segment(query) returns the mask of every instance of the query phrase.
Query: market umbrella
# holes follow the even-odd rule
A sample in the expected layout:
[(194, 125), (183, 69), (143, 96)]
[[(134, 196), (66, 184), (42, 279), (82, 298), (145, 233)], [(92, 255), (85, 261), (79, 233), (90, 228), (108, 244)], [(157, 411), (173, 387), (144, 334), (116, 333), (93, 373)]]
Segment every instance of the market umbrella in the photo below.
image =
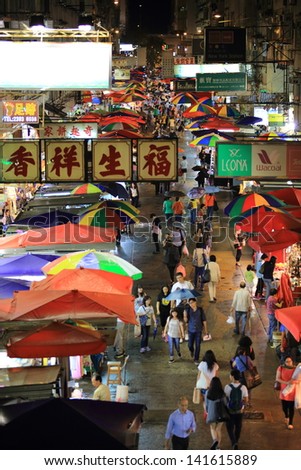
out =
[(213, 133), (208, 133), (208, 134), (197, 138), (190, 142), (189, 146), (195, 147), (196, 146), (202, 146), (215, 147), (217, 142), (222, 141), (228, 140), (226, 138), (216, 134), (212, 132)]
[(182, 191), (178, 190), (171, 190), (167, 192), (163, 195), (166, 197), (185, 197), (186, 195), (186, 193)]
[(30, 281), (22, 280), (18, 279), (4, 278), (0, 278), (0, 299), (7, 299), (13, 297), (14, 292), (17, 291), (25, 290), (29, 290), (30, 286)]
[(99, 189), (99, 187), (91, 183), (85, 183), (87, 184), (82, 184), (78, 186), (75, 187), (71, 192), (71, 194), (79, 194), (77, 195), (87, 194), (102, 193), (101, 189)]
[(136, 111), (124, 108), (120, 108), (116, 110), (114, 110), (105, 114), (105, 117), (126, 116), (128, 116), (133, 118), (140, 117), (140, 114)]
[[(210, 129), (210, 135), (216, 135), (222, 137), (226, 140), (233, 141), (237, 140), (236, 139), (234, 136), (216, 129)], [(198, 137), (207, 136), (208, 134), (208, 129), (193, 129), (195, 130), (190, 130), (191, 132), (195, 137), (195, 138)]]
[(191, 199), (199, 198), (203, 196), (205, 192), (206, 191), (202, 188), (196, 187), (188, 191), (187, 196)]
[(205, 193), (210, 194), (211, 194), (215, 193), (220, 192), (220, 188), (218, 186), (210, 185), (205, 185), (204, 187)]
[(16, 335), (10, 336), (8, 344), (6, 346), (7, 352), (9, 357), (27, 358), (54, 357), (60, 357), (82, 355), (93, 354), (97, 354), (106, 350), (107, 344), (99, 331), (89, 329), (65, 323), (57, 322), (53, 322), (47, 325), (30, 332), (23, 332)]
[(166, 300), (180, 300), (184, 299), (195, 298), (203, 295), (201, 293), (194, 289), (178, 289), (173, 292), (170, 293), (166, 298)]
[(247, 126), (256, 124), (262, 121), (262, 118), (257, 117), (253, 116), (246, 116), (239, 118), (236, 122), (236, 124), (239, 126)]
[(104, 139), (108, 138), (112, 139), (113, 138), (122, 138), (133, 139), (144, 138), (146, 137), (142, 134), (138, 132), (134, 132), (130, 130), (124, 129), (119, 129), (121, 130), (108, 131), (110, 132), (105, 131), (105, 133), (98, 136), (98, 138)]
[(216, 117), (218, 118), (211, 118), (201, 123), (200, 124), (200, 128), (205, 129), (210, 129), (223, 130), (228, 132), (239, 131), (240, 128), (234, 124), (230, 122), (230, 120), (223, 119)]
[(176, 105), (183, 104), (197, 104), (197, 99), (191, 94), (187, 92), (183, 92), (176, 95), (171, 99), (171, 103)]
[(285, 326), (298, 342), (300, 341), (301, 337), (301, 306), (295, 306), (291, 307), (285, 308), (275, 310), (275, 315), (278, 321)]
[(81, 252), (65, 254), (53, 262), (48, 263), (43, 269), (43, 272), (48, 275), (56, 274), (65, 269), (73, 269), (82, 267), (92, 269), (97, 269), (122, 275), (131, 277), (134, 281), (142, 278), (143, 273), (133, 265), (122, 258), (111, 253), (95, 251), (96, 250), (87, 250)]
[(127, 191), (123, 185), (119, 183), (111, 182), (109, 183), (102, 183), (101, 187), (106, 191), (114, 196), (119, 198), (122, 199), (129, 199), (129, 195)]
[(269, 205), (275, 207), (280, 207), (285, 205), (281, 200), (269, 194), (265, 193), (249, 193), (251, 194), (241, 195), (235, 198), (225, 207), (224, 212), (227, 216), (233, 217), (237, 216), (250, 209), (255, 207), (265, 205)]
[[(70, 212), (64, 211), (58, 209), (52, 208), (45, 212), (37, 214), (35, 213), (28, 218), (28, 214), (24, 217), (25, 214), (21, 214), (15, 221), (15, 223), (20, 224), (31, 226), (31, 228), (52, 227), (58, 225), (69, 223), (78, 223), (78, 215)], [(45, 208), (42, 209), (45, 210)], [(28, 212), (31, 213), (31, 211)]]
[(193, 105), (187, 110), (186, 109), (187, 114), (190, 113), (200, 112), (201, 113), (207, 115), (216, 115), (216, 109), (203, 103), (204, 102), (198, 102), (197, 104)]
[(27, 253), (25, 254), (12, 256), (8, 257), (4, 257), (0, 259), (0, 277), (4, 277), (22, 279), (26, 279), (31, 280), (34, 276), (44, 277), (42, 269), (46, 264), (55, 260), (60, 257), (59, 255), (41, 254), (35, 254)]
[(108, 132), (118, 130), (123, 130), (134, 131), (139, 128), (139, 123), (135, 124), (131, 122), (113, 122), (105, 125), (101, 125), (101, 128), (102, 132)]
[(296, 232), (291, 230), (280, 230), (276, 231), (270, 232), (264, 234), (260, 233), (256, 235), (249, 238), (247, 243), (250, 247), (256, 251), (261, 251), (263, 253), (276, 251), (285, 249), (290, 246), (296, 243), (300, 243), (301, 239), (301, 233)]
[(270, 194), (276, 197), (281, 200), (286, 204), (292, 205), (296, 205), (301, 206), (301, 189), (296, 188), (292, 187), (288, 187), (286, 188), (280, 189), (272, 191), (269, 191), (268, 194)]
[(241, 116), (239, 111), (234, 107), (229, 105), (221, 105), (223, 106), (219, 106), (216, 110), (218, 116), (223, 117), (239, 118)]
[(102, 208), (115, 209), (119, 209), (123, 211), (127, 214), (129, 213), (135, 217), (140, 214), (140, 210), (131, 204), (130, 202), (119, 199), (111, 199), (107, 201), (101, 201), (98, 203), (94, 204), (87, 209), (86, 209), (81, 213), (86, 213), (87, 211), (91, 211), (96, 210)]
[(139, 219), (128, 211), (123, 209), (115, 208), (102, 207), (98, 209), (85, 212), (81, 217), (79, 223), (80, 225), (107, 228), (112, 228), (112, 227), (120, 229), (124, 228), (127, 225), (133, 223), (139, 223)]
[(244, 232), (253, 233), (262, 233), (266, 238), (270, 232), (286, 229), (285, 230), (301, 231), (301, 220), (284, 213), (268, 212), (268, 213), (260, 208), (256, 213), (246, 218), (238, 224)]
[(143, 101), (148, 99), (148, 97), (137, 92), (137, 90), (136, 90), (129, 94), (126, 94), (120, 98), (119, 102), (122, 103), (126, 103)]
[(282, 136), (282, 135), (275, 132), (269, 132), (267, 133), (261, 134), (258, 138), (258, 140), (262, 140), (266, 141), (273, 140), (280, 140)]

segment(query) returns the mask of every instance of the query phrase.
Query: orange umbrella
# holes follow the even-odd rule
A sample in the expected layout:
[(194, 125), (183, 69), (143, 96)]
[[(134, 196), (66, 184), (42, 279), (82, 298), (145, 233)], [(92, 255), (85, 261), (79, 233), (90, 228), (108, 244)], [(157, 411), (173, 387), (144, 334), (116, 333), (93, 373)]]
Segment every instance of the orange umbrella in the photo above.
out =
[(206, 121), (199, 124), (199, 127), (205, 129), (214, 129), (226, 131), (238, 131), (240, 128), (232, 123), (228, 120), (227, 119), (215, 118), (211, 118), (207, 120)]
[(278, 321), (285, 326), (298, 342), (300, 341), (301, 337), (301, 306), (292, 306), (294, 307), (289, 307), (275, 310), (275, 315)]

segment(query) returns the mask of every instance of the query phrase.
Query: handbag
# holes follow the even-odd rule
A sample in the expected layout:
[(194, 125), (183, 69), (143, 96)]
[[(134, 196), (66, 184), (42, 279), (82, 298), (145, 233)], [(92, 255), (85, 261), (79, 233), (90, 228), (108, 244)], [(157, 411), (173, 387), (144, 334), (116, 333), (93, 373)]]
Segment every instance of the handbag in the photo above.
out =
[(262, 381), (260, 376), (255, 365), (252, 369), (248, 369), (246, 370), (242, 373), (244, 377), (247, 389), (249, 390), (254, 388), (262, 384)]
[(202, 340), (204, 341), (208, 341), (212, 340), (212, 337), (210, 333), (208, 333), (208, 334), (203, 336)]
[(194, 388), (193, 392), (193, 396), (192, 400), (194, 404), (200, 404), (200, 389), (199, 389), (195, 387)]
[(276, 380), (274, 383), (274, 390), (279, 391), (281, 390), (281, 386), (280, 382)]
[(225, 422), (230, 420), (230, 416), (227, 408), (222, 398), (221, 400), (216, 401), (215, 405), (216, 417), (217, 415), (216, 421), (219, 422)]
[(261, 274), (264, 274), (264, 264), (262, 264), (259, 270), (260, 275)]
[(201, 372), (200, 376), (196, 383), (196, 388), (198, 388), (200, 390), (207, 390), (209, 385), (205, 375)]
[(135, 338), (139, 338), (141, 335), (141, 325), (139, 324), (140, 325), (135, 324), (134, 327), (134, 336)]
[(210, 270), (207, 264), (204, 271), (203, 270), (202, 278), (202, 282), (205, 283), (210, 282), (211, 278), (211, 275)]

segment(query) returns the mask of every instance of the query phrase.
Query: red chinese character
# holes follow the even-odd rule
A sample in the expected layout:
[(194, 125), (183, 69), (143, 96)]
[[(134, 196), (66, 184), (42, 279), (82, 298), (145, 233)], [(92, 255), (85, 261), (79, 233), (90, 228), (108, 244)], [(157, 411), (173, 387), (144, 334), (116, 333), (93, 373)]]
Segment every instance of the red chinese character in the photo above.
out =
[(80, 167), (80, 163), (77, 161), (77, 157), (76, 146), (72, 145), (71, 147), (65, 147), (62, 152), (62, 147), (55, 147), (55, 154), (51, 161), (53, 165), (51, 172), (55, 171), (56, 176), (60, 176), (60, 168), (67, 168), (67, 176), (69, 177), (71, 176), (73, 167)]
[(93, 128), (90, 126), (86, 126), (85, 130), (84, 128), (84, 133), (88, 135), (89, 136), (93, 135), (92, 134)]
[(80, 133), (79, 128), (78, 128), (74, 126), (73, 126), (70, 133), (71, 133), (71, 136), (75, 136), (79, 137), (80, 135)]
[(62, 126), (64, 125), (60, 126), (59, 126), (57, 130), (57, 135), (60, 137), (65, 137), (66, 135), (67, 129), (66, 131), (66, 126)]
[(120, 175), (125, 176), (125, 171), (122, 169), (118, 169), (121, 165), (119, 159), (121, 159), (121, 153), (116, 151), (116, 147), (112, 145), (109, 145), (109, 155), (103, 154), (101, 160), (99, 161), (99, 165), (104, 165), (107, 171), (101, 171), (98, 173), (102, 176), (115, 175)]
[(148, 174), (151, 176), (156, 176), (161, 175), (168, 176), (170, 171), (171, 164), (167, 157), (168, 155), (168, 150), (170, 149), (169, 145), (158, 147), (154, 144), (151, 144), (149, 153), (143, 157), (147, 161), (143, 168), (144, 169), (148, 167)]
[(13, 153), (12, 154), (10, 159), (8, 160), (12, 163), (6, 171), (7, 172), (11, 171), (13, 168), (15, 176), (19, 176), (20, 175), (26, 177), (27, 177), (28, 173), (28, 165), (30, 164), (35, 165), (35, 161), (32, 157), (32, 153), (28, 151), (27, 153), (25, 147), (21, 145), (18, 150), (17, 150)]
[(53, 128), (50, 126), (46, 126), (44, 130), (44, 135), (45, 137), (49, 137), (53, 135), (53, 131), (52, 133)]

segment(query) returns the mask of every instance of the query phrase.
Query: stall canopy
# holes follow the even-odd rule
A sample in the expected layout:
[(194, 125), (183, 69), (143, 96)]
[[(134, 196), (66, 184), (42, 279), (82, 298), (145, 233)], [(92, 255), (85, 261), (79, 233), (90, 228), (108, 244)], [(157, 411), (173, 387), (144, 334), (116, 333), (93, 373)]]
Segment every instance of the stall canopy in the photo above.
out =
[[(138, 433), (141, 427), (143, 411), (146, 405), (102, 401), (53, 398), (44, 400), (39, 400), (0, 407), (0, 439), (2, 448), (9, 450), (14, 449), (28, 450), (39, 449), (51, 450), (56, 449), (63, 450), (94, 449), (113, 450), (138, 449)], [(34, 434), (28, 430), (37, 430)]]
[(241, 229), (242, 231), (250, 233), (262, 233), (266, 239), (270, 239), (270, 233), (275, 231), (284, 230), (301, 231), (301, 219), (298, 219), (287, 214), (281, 213), (270, 212), (268, 213), (264, 211), (262, 212), (260, 208), (254, 215), (247, 217), (242, 221), (237, 224)]
[(42, 268), (47, 264), (59, 258), (59, 255), (41, 254), (35, 254), (27, 253), (25, 254), (2, 258), (0, 260), (0, 277), (14, 277), (19, 279), (28, 276), (40, 276), (44, 277), (44, 273), (42, 272)]
[(58, 322), (53, 322), (31, 333), (25, 332), (11, 336), (6, 347), (7, 351), (9, 357), (26, 358), (49, 357), (57, 357), (81, 355), (92, 354), (97, 354), (106, 350), (107, 343), (98, 331)]
[(296, 205), (301, 206), (301, 189), (291, 187), (287, 187), (287, 188), (280, 189), (272, 191), (269, 191), (269, 194), (275, 196), (289, 205)]
[(295, 339), (299, 342), (301, 338), (301, 306), (294, 306), (292, 307), (284, 308), (280, 309), (276, 309), (275, 313), (277, 320), (285, 326), (289, 332), (293, 335)]
[(268, 252), (282, 250), (294, 244), (294, 243), (301, 242), (301, 233), (296, 232), (289, 230), (280, 230), (278, 231), (270, 232), (267, 237), (266, 235), (260, 233), (256, 236), (252, 237), (248, 240), (248, 245), (256, 251)]
[(12, 297), (15, 291), (29, 290), (30, 286), (30, 282), (29, 281), (13, 279), (0, 278), (0, 299), (7, 299)]

